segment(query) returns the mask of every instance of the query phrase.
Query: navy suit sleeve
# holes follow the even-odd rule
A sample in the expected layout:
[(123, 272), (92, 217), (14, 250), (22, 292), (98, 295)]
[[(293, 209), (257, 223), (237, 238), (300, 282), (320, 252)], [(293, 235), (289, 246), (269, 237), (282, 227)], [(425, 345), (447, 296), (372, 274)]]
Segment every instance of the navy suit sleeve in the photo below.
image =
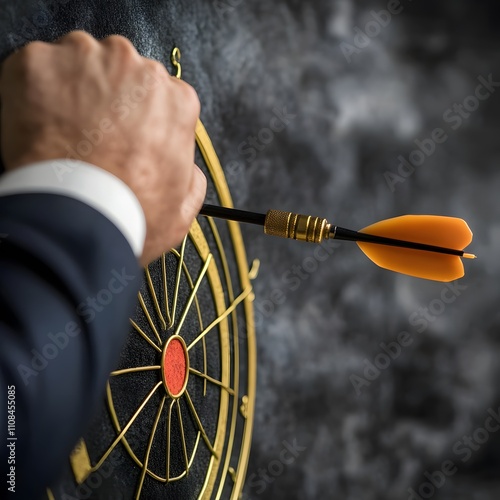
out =
[[(0, 197), (0, 403), (3, 440), (0, 446), (1, 470), (9, 471), (11, 465), (15, 467), (15, 495), (10, 495), (7, 489), (9, 485), (3, 478), (0, 497), (36, 500), (57, 477), (62, 466), (103, 398), (106, 379), (118, 360), (120, 350), (129, 330), (128, 317), (133, 313), (142, 272), (129, 244), (122, 234), (108, 219), (84, 203), (61, 195), (41, 194), (23, 194)], [(9, 441), (7, 416), (8, 388), (15, 387), (15, 427), (11, 429), (16, 440)], [(16, 463), (8, 464), (10, 457)]]

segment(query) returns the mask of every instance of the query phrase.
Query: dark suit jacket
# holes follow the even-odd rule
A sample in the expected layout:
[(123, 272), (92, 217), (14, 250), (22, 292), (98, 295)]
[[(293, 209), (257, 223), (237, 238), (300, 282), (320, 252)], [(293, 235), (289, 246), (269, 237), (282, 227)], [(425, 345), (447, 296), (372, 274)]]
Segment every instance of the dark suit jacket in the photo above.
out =
[[(61, 465), (65, 461), (103, 397), (106, 379), (116, 363), (122, 345), (129, 329), (128, 318), (133, 312), (140, 280), (141, 270), (129, 244), (120, 231), (103, 215), (81, 202), (64, 196), (45, 194), (25, 194), (0, 197), (0, 350), (0, 397), (1, 433), (0, 458), (3, 474), (0, 498), (8, 494), (6, 480), (10, 469), (9, 458), (15, 468), (15, 494), (6, 497), (33, 500), (43, 495), (45, 488), (56, 479)], [(15, 425), (9, 428), (8, 415), (15, 417)]]

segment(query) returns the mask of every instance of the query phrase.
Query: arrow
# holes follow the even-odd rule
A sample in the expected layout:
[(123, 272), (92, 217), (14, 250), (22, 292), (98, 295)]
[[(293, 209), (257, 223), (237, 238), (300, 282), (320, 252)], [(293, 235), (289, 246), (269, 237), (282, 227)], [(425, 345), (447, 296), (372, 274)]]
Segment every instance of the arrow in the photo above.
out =
[(325, 219), (276, 210), (269, 210), (267, 214), (263, 214), (210, 205), (203, 205), (200, 215), (208, 216), (264, 226), (264, 232), (268, 234), (303, 241), (319, 243), (325, 239), (333, 239), (355, 241), (368, 258), (380, 267), (396, 272), (426, 279), (447, 282), (455, 280), (464, 276), (464, 268), (461, 258), (475, 259), (475, 255), (464, 252), (464, 248), (471, 243), (473, 235), (466, 222), (462, 219), (444, 216), (426, 215), (407, 215), (380, 221), (358, 231), (354, 231), (330, 224)]
[[(362, 229), (359, 233), (368, 237), (359, 239), (357, 243), (366, 256), (380, 267), (416, 277), (433, 280), (447, 282), (463, 277), (465, 273), (461, 257), (472, 259), (476, 258), (474, 254), (466, 253), (462, 250), (471, 243), (473, 235), (467, 223), (462, 219), (450, 217), (430, 215), (407, 215), (382, 221)], [(399, 243), (394, 245), (390, 242), (393, 238)], [(387, 238), (389, 242), (383, 242)]]

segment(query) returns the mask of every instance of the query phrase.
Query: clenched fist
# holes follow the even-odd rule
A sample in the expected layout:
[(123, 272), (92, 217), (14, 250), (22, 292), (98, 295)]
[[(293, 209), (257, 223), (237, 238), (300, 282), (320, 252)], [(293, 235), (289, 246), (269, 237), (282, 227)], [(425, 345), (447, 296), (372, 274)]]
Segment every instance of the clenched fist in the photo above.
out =
[(130, 42), (121, 36), (112, 36), (100, 41), (83, 32), (72, 32), (55, 43), (33, 42), (4, 61), (0, 82), (1, 116), (1, 149), (6, 170), (12, 170), (34, 162), (65, 158), (81, 159), (108, 171), (124, 181), (136, 195), (145, 213), (147, 228), (146, 240), (141, 263), (145, 265), (181, 241), (201, 207), (206, 191), (206, 179), (194, 162), (195, 132), (200, 106), (196, 93), (188, 84), (170, 76), (160, 63), (141, 57)]

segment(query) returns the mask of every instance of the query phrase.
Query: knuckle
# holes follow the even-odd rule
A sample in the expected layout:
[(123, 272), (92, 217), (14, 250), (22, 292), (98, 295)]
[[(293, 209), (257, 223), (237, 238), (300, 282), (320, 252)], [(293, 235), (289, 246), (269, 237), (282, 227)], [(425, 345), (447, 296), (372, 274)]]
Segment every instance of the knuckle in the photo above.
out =
[(187, 106), (189, 107), (190, 111), (198, 117), (200, 113), (201, 104), (197, 93), (195, 89), (190, 85), (186, 83), (184, 86), (185, 100)]
[(186, 123), (190, 123), (197, 120), (200, 114), (200, 99), (199, 99), (195, 89), (185, 82), (172, 77), (170, 80), (172, 85), (176, 106), (180, 116), (183, 117)]
[(161, 79), (165, 82), (167, 81), (168, 74), (166, 69), (163, 64), (158, 61), (150, 59), (145, 59), (144, 61), (146, 74), (152, 77), (157, 77)]
[(9, 70), (20, 71), (22, 75), (29, 71), (39, 63), (42, 54), (44, 54), (49, 47), (49, 45), (43, 42), (37, 41), (33, 41), (28, 44), (18, 51), (10, 55), (3, 63), (3, 71), (6, 72)]
[(142, 77), (143, 82), (148, 89), (149, 90), (160, 88), (167, 88), (170, 78), (168, 73), (165, 67), (160, 62), (153, 60), (143, 58), (142, 64), (138, 69)]
[(18, 53), (18, 54), (22, 54), (37, 55), (49, 45), (44, 42), (38, 41), (32, 41), (22, 48)]
[(88, 33), (84, 31), (74, 31), (69, 33), (60, 39), (61, 44), (74, 44), (79, 48), (83, 50), (89, 51), (97, 47), (97, 40), (93, 36)]
[(11, 56), (13, 60), (17, 59), (24, 60), (24, 61), (38, 58), (41, 53), (45, 51), (48, 46), (46, 43), (38, 41), (33, 41), (28, 44), (19, 51), (20, 52), (15, 53)]
[(130, 40), (120, 35), (111, 35), (100, 42), (109, 47), (111, 50), (116, 51), (121, 53), (122, 57), (131, 59), (138, 58), (139, 55), (135, 47)]

